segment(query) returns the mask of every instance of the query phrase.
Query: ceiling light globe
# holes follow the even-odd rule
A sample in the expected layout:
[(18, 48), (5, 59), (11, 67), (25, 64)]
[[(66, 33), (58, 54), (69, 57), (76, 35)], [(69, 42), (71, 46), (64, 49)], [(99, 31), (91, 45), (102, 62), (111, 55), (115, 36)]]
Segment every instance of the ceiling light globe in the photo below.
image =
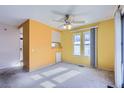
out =
[(63, 28), (66, 29), (67, 28), (64, 24)]
[(72, 27), (71, 25), (68, 25), (68, 26), (69, 31)]

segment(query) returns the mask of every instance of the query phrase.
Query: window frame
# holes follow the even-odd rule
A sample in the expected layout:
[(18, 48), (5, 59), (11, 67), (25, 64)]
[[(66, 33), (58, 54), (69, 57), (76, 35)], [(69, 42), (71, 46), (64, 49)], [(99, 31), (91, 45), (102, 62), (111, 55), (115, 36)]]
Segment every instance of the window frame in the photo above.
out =
[[(74, 33), (73, 36), (73, 55), (76, 56), (81, 56), (81, 33)], [(74, 50), (74, 46), (77, 46), (75, 45), (80, 46), (80, 54), (76, 55), (78, 54), (75, 54)], [(80, 37), (80, 44), (75, 44), (75, 35), (79, 35)]]
[(87, 45), (89, 46), (89, 52), (90, 50), (90, 37), (89, 40), (89, 44), (88, 44), (85, 43), (86, 39), (85, 41), (85, 34), (88, 33), (89, 33), (90, 36), (90, 31), (85, 31), (87, 32), (83, 32), (83, 55), (86, 57), (90, 57), (90, 53), (87, 55), (85, 51), (87, 50), (85, 50), (86, 46)]

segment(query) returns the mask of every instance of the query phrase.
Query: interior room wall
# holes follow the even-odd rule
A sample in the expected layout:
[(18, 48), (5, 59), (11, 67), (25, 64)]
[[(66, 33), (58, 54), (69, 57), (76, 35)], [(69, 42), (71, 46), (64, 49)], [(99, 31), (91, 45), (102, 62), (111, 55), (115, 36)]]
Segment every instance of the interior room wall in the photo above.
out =
[(30, 62), (29, 55), (29, 20), (28, 20), (24, 23), (23, 23), (22, 27), (23, 25), (23, 67), (25, 70), (29, 70), (29, 60)]
[(75, 33), (68, 31), (63, 31), (62, 34), (62, 61), (76, 64), (88, 66), (90, 65), (90, 58), (85, 56), (84, 55), (83, 53), (84, 51), (82, 43), (83, 43), (83, 33), (81, 32), (82, 33), (78, 32), (76, 33), (80, 33), (81, 37), (81, 54), (82, 55), (78, 56), (73, 55), (73, 34), (75, 34)]
[(105, 21), (99, 23), (98, 28), (98, 67), (101, 69), (110, 70), (114, 70), (114, 62), (115, 58), (114, 58), (115, 53), (114, 49), (115, 51), (115, 46), (114, 41), (115, 43), (114, 39), (115, 41), (115, 36), (114, 32), (115, 34), (114, 25), (114, 19)]
[[(92, 24), (88, 25), (82, 26), (76, 29), (78, 29), (85, 28), (93, 26), (98, 26), (97, 41), (98, 45), (97, 43), (98, 51), (97, 49), (98, 53), (98, 57), (97, 57), (98, 62), (97, 65), (98, 63), (98, 68), (101, 69), (109, 70), (113, 71), (114, 69), (114, 20), (112, 19), (108, 20), (107, 20)], [(90, 58), (84, 56), (83, 53), (84, 49), (83, 48), (83, 44), (81, 44), (81, 56), (74, 56), (73, 53), (73, 48), (72, 39), (73, 33), (69, 31), (63, 31), (62, 34), (62, 59), (64, 62), (68, 62), (76, 64), (81, 64), (86, 66), (90, 66)], [(81, 33), (84, 31), (79, 32)], [(79, 33), (78, 31), (77, 33)]]
[(26, 58), (28, 60), (24, 60), (25, 66), (25, 68), (26, 68), (30, 71), (43, 67), (53, 64), (55, 64), (55, 55), (56, 51), (61, 51), (57, 48), (53, 48), (51, 47), (52, 39), (52, 32), (57, 31), (59, 31), (55, 29), (44, 24), (43, 24), (40, 22), (33, 20), (28, 20), (23, 26), (24, 31), (22, 32), (24, 33), (23, 37), (24, 47), (23, 46), (24, 52), (24, 59)]
[(19, 32), (17, 28), (13, 26), (0, 24), (0, 68), (2, 68), (10, 66), (15, 64), (19, 62), (20, 61), (19, 58)]

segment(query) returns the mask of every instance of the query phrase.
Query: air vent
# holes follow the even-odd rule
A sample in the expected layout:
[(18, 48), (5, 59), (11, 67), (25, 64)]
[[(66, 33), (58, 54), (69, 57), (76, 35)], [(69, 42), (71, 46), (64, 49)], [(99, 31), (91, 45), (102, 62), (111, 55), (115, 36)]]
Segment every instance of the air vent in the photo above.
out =
[(85, 67), (82, 65), (77, 65), (80, 67)]

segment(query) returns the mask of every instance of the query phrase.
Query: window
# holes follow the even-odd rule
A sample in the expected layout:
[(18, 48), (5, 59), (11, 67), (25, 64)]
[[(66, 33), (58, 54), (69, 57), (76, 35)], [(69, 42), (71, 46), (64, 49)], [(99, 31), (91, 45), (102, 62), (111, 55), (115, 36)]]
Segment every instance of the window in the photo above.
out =
[(84, 41), (84, 56), (90, 56), (90, 32), (88, 31), (89, 32), (85, 32), (83, 33)]
[(73, 54), (76, 55), (80, 55), (80, 43), (81, 45), (80, 38), (80, 34), (74, 34), (73, 39)]

